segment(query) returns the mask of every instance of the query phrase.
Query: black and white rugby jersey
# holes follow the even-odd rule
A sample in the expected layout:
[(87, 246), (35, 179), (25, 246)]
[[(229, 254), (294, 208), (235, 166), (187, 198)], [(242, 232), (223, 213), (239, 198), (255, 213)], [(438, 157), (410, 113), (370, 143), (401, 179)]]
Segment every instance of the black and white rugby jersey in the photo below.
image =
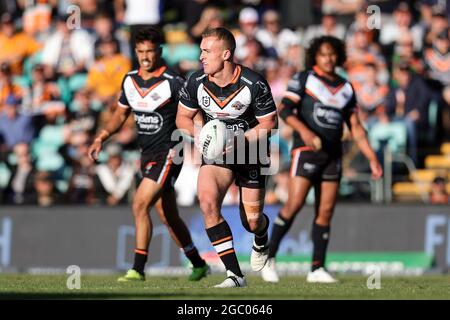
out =
[(163, 152), (173, 147), (178, 141), (171, 141), (172, 132), (177, 128), (175, 123), (180, 89), (183, 85), (184, 79), (171, 70), (167, 66), (163, 66), (155, 71), (153, 77), (147, 80), (142, 79), (138, 70), (129, 72), (124, 78), (122, 85), (122, 92), (119, 101), (119, 106), (125, 108), (131, 108), (133, 112), (138, 134), (138, 142), (143, 154), (147, 154), (153, 152)]
[(182, 89), (180, 93), (180, 102), (185, 108), (193, 110), (201, 109), (205, 123), (213, 119), (219, 119), (225, 122), (228, 128), (234, 131), (241, 130), (245, 131), (256, 126), (258, 122), (257, 118), (261, 118), (276, 113), (276, 108), (269, 85), (263, 76), (241, 65), (237, 65), (237, 69), (236, 74), (230, 84), (222, 88), (210, 81), (208, 76), (201, 70), (196, 72), (189, 77)]
[[(342, 154), (342, 145), (341, 140), (344, 122), (350, 127), (349, 120), (356, 108), (356, 98), (352, 85), (342, 77), (338, 77), (335, 81), (331, 81), (321, 75), (320, 69), (315, 68), (310, 71), (305, 71), (295, 74), (288, 84), (288, 87), (282, 102), (287, 109), (295, 115), (311, 130), (321, 138), (323, 151), (332, 152), (338, 155)], [(298, 132), (294, 132), (294, 148), (304, 147), (305, 145)]]

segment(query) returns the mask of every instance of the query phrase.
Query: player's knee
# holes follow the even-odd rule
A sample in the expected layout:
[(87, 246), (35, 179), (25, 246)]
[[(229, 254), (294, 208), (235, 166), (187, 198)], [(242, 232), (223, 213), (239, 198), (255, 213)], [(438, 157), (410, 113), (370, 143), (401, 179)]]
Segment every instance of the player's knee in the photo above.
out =
[(210, 193), (203, 193), (199, 195), (199, 201), (200, 207), (204, 215), (211, 215), (209, 214), (217, 215), (220, 211), (216, 196), (214, 194)]
[(284, 218), (290, 219), (294, 217), (299, 212), (303, 205), (303, 204), (301, 201), (297, 200), (291, 200), (287, 202), (282, 211), (283, 211), (283, 214)]
[(333, 213), (333, 208), (320, 208), (318, 212), (318, 214), (316, 218), (316, 223), (320, 224), (321, 225), (328, 225), (330, 224)]
[(142, 217), (148, 214), (148, 206), (149, 206), (148, 202), (143, 200), (137, 199), (136, 198), (133, 202), (133, 207), (132, 205), (133, 211), (133, 213), (136, 218)]

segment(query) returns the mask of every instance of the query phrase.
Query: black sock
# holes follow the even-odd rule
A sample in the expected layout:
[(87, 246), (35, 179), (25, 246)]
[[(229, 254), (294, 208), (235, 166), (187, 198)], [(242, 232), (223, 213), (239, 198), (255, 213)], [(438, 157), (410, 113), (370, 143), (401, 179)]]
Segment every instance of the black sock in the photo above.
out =
[(255, 233), (255, 236), (254, 241), (256, 246), (261, 247), (267, 245), (268, 239), (268, 231), (267, 233), (269, 226), (269, 219), (267, 215), (265, 214), (263, 214), (263, 218), (265, 221), (265, 226), (259, 233)]
[(203, 267), (206, 263), (200, 256), (197, 249), (196, 248), (193, 243), (192, 243), (187, 246), (183, 248), (185, 254), (188, 259), (189, 259), (195, 269), (196, 268)]
[(313, 249), (313, 253), (311, 270), (314, 271), (319, 268), (324, 267), (327, 247), (329, 240), (330, 226), (321, 226), (314, 222), (312, 231)]
[(144, 273), (144, 268), (147, 261), (148, 253), (148, 251), (143, 249), (135, 249), (135, 253), (133, 269), (139, 273), (143, 275)]
[(279, 213), (273, 224), (270, 242), (269, 245), (269, 258), (274, 258), (276, 255), (279, 248), (280, 243), (283, 238), (289, 230), (293, 222), (293, 219), (288, 220), (288, 219), (283, 218), (280, 213)]
[(211, 242), (222, 261), (225, 266), (226, 270), (231, 270), (236, 276), (243, 277), (236, 255), (233, 244), (233, 240), (231, 230), (227, 222), (224, 221), (213, 227), (206, 229), (207, 234)]

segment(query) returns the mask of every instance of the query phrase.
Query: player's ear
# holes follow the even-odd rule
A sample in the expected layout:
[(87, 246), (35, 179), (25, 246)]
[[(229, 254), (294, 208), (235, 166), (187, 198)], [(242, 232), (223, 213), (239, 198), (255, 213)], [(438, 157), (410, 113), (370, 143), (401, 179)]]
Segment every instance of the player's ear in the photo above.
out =
[(230, 60), (231, 56), (231, 51), (229, 50), (225, 50), (223, 54), (224, 61), (226, 61)]

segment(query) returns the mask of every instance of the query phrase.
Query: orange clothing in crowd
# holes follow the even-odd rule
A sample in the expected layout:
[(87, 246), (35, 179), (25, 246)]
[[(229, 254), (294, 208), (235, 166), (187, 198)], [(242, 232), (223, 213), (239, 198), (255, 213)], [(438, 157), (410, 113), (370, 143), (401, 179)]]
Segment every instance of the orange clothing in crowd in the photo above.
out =
[(121, 89), (122, 80), (126, 73), (130, 71), (131, 67), (131, 63), (129, 59), (120, 54), (116, 54), (116, 55), (99, 59), (91, 68), (88, 74), (87, 83), (87, 88), (93, 91), (94, 95), (100, 98), (110, 98), (115, 96)]
[(0, 114), (3, 110), (3, 108), (6, 101), (9, 95), (11, 94), (19, 98), (23, 98), (24, 92), (24, 90), (20, 86), (13, 84), (11, 85), (7, 85), (1, 86), (0, 84)]
[(1, 33), (0, 34), (0, 63), (6, 62), (10, 64), (12, 72), (15, 76), (22, 73), (22, 63), (25, 58), (32, 55), (42, 48), (41, 44), (25, 33), (19, 32), (10, 37), (10, 38)]

